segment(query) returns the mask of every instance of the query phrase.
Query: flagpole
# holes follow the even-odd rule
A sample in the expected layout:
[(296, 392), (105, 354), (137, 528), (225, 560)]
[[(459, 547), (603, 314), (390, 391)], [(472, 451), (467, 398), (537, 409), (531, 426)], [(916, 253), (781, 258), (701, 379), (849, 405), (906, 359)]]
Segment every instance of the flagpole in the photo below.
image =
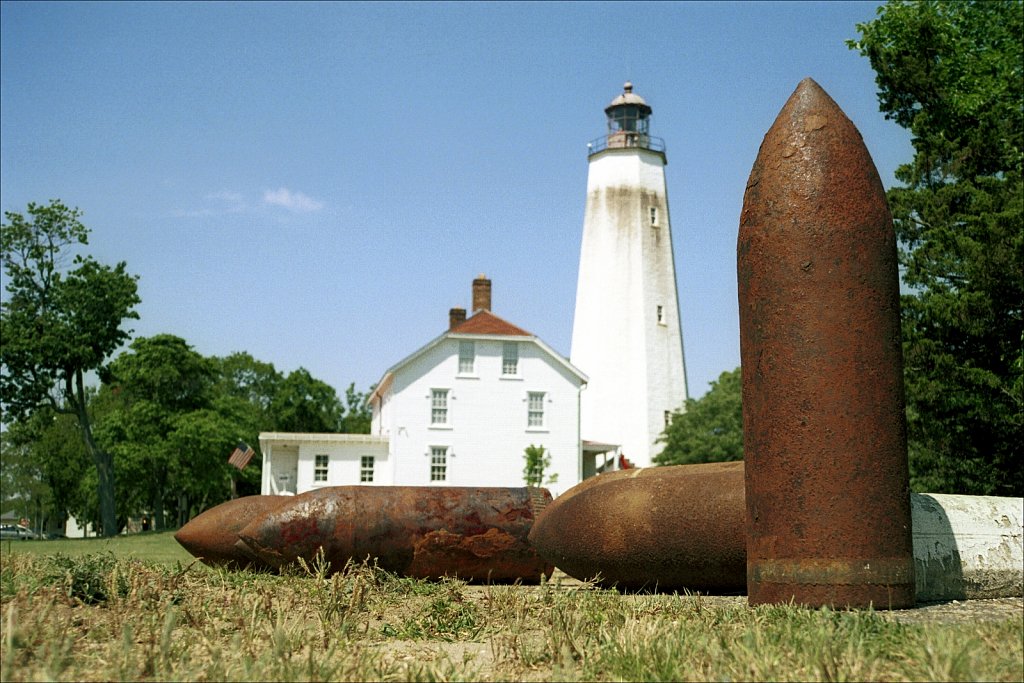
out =
[(229, 478), (229, 482), (230, 489), (229, 493), (231, 501), (237, 499), (237, 476), (240, 470), (237, 470), (237, 464), (233, 463), (233, 458), (240, 453), (241, 446), (243, 442), (239, 439), (239, 443), (229, 459), (229, 463), (233, 465), (230, 472)]

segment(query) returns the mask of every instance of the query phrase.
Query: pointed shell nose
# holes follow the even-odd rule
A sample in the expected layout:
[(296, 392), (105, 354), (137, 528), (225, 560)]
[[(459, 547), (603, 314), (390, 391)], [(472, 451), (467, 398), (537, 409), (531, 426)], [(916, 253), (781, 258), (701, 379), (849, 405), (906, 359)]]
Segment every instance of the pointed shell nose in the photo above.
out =
[(290, 498), (286, 496), (257, 495), (239, 498), (219, 505), (205, 511), (190, 521), (175, 533), (174, 537), (188, 552), (210, 565), (242, 566), (263, 565), (253, 561), (253, 556), (245, 549), (236, 547), (238, 532), (253, 520), (275, 509)]

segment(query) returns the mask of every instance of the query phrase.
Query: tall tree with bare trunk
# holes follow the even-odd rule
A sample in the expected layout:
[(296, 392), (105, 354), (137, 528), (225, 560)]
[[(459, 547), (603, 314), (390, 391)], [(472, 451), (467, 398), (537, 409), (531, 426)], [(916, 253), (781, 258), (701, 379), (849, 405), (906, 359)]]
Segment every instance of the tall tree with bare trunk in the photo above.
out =
[(48, 205), (29, 203), (26, 213), (5, 212), (6, 221), (0, 228), (0, 260), (4, 269), (6, 295), (0, 303), (0, 398), (4, 422), (26, 417), (43, 408), (74, 415), (83, 440), (97, 470), (100, 519), (105, 537), (117, 534), (113, 457), (94, 439), (86, 375), (94, 370), (102, 374), (105, 363), (131, 334), (124, 326), (126, 320), (139, 318), (134, 308), (140, 301), (137, 292), (137, 277), (129, 274), (123, 261), (110, 268), (89, 256), (72, 253), (81, 245), (87, 245), (89, 231), (80, 220), (82, 212), (53, 199)]

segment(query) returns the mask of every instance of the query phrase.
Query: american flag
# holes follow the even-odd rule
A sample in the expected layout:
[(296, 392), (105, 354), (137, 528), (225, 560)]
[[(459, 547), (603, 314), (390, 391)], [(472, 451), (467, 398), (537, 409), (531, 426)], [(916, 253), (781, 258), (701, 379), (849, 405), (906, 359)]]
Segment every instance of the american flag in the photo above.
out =
[(229, 457), (228, 463), (234, 466), (240, 470), (244, 469), (251, 459), (255, 452), (250, 446), (243, 442), (239, 442), (238, 445)]

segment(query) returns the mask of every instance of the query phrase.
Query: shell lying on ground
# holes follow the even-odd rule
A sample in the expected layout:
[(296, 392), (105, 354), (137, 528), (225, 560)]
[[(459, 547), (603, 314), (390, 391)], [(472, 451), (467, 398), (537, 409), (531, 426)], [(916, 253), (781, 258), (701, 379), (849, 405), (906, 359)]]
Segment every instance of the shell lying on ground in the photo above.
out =
[(600, 576), (600, 584), (627, 589), (692, 590), (721, 593), (742, 593), (746, 586), (743, 462), (734, 462), (621, 470), (588, 479), (559, 497), (542, 512), (528, 538), (542, 556), (570, 575), (584, 580)]

